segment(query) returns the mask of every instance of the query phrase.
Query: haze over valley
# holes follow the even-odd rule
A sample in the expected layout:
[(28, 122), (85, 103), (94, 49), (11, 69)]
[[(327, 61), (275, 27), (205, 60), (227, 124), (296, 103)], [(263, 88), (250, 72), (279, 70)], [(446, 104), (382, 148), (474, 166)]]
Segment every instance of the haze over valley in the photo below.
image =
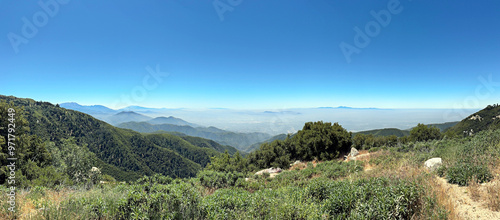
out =
[[(273, 135), (294, 133), (301, 129), (306, 121), (328, 121), (339, 122), (348, 130), (353, 132), (385, 128), (396, 128), (404, 130), (412, 128), (419, 123), (432, 124), (458, 121), (479, 109), (388, 109), (366, 108), (332, 107), (281, 109), (249, 110), (219, 109), (186, 109), (150, 108), (135, 106), (115, 110), (102, 106), (83, 106), (76, 103), (62, 103), (61, 107), (80, 111), (91, 115), (99, 119), (115, 125), (125, 122), (134, 121), (138, 122), (147, 121), (156, 117), (172, 117), (185, 121), (181, 123), (173, 121), (167, 124), (185, 125), (209, 127), (211, 126), (235, 132), (261, 132)], [(136, 118), (127, 115), (117, 121), (112, 119), (119, 113), (129, 111), (137, 113)], [(140, 118), (146, 116), (150, 118)]]
[(354, 1), (316, 0), (274, 1), (230, 0), (107, 1), (62, 0), (0, 1), (0, 219), (101, 219), (112, 220), (135, 219), (252, 219), (387, 219), (492, 220), (500, 217), (500, 0), (412, 1), (408, 0)]

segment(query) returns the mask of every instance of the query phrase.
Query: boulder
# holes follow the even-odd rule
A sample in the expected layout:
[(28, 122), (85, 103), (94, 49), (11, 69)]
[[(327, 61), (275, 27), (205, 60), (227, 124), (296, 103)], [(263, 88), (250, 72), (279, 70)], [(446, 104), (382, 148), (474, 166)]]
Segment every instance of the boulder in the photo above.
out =
[(351, 150), (349, 154), (350, 157), (354, 157), (358, 155), (359, 153), (359, 151), (355, 148), (353, 148), (355, 147), (351, 148)]
[(438, 168), (442, 165), (442, 159), (440, 158), (432, 158), (428, 160), (424, 162), (424, 164), (427, 169), (432, 170), (436, 170)]
[(92, 173), (99, 173), (100, 174), (101, 173), (100, 169), (96, 167), (92, 167), (91, 170)]
[(268, 174), (276, 173), (280, 173), (282, 170), (279, 168), (274, 168), (272, 167), (268, 169), (261, 170), (255, 173), (255, 175), (262, 175), (264, 173), (270, 173)]

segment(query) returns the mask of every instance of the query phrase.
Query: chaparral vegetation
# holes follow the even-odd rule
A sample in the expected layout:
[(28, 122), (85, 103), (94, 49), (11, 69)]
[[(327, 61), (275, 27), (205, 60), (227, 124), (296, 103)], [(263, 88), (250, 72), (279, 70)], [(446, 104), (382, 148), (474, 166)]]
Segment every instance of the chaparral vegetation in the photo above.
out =
[[(475, 114), (492, 119), (482, 127), (468, 118), (444, 132), (435, 127), (419, 124), (405, 136), (375, 136), (368, 134), (347, 132), (340, 124), (319, 121), (305, 123), (303, 129), (283, 139), (261, 144), (258, 149), (248, 154), (242, 154), (229, 147), (209, 142), (205, 139), (183, 138), (168, 134), (144, 134), (114, 127), (82, 113), (31, 100), (2, 96), (0, 102), (0, 141), (1, 147), (0, 160), (2, 164), (0, 172), (0, 219), (458, 219), (464, 215), (454, 200), (453, 190), (465, 190), (466, 198), (477, 203), (488, 212), (494, 213), (500, 210), (500, 179), (499, 175), (500, 141), (499, 119), (492, 117), (499, 115), (500, 106), (490, 106)], [(7, 168), (9, 151), (6, 147), (8, 108), (16, 109), (16, 153), (19, 162), (16, 167), (16, 212), (8, 212), (10, 185), (6, 180), (10, 172)], [(435, 169), (424, 168), (424, 162), (431, 158), (441, 158), (443, 163)], [(272, 167), (275, 173), (255, 172)], [(472, 125), (475, 132), (465, 134)], [(353, 147), (359, 150), (357, 155), (351, 152)]]

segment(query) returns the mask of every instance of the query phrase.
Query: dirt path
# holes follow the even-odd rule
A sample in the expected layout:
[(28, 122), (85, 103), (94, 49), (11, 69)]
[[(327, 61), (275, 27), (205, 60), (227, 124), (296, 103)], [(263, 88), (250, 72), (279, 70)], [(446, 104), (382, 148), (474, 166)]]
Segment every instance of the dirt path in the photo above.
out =
[[(476, 201), (472, 201), (470, 194), (467, 187), (460, 187), (455, 184), (449, 184), (445, 179), (440, 177), (436, 177), (438, 181), (439, 186), (444, 190), (454, 204), (455, 213), (457, 214), (460, 219), (487, 219), (489, 220), (500, 219), (500, 212), (496, 212), (488, 209), (483, 199)], [(484, 186), (479, 186), (484, 188)]]

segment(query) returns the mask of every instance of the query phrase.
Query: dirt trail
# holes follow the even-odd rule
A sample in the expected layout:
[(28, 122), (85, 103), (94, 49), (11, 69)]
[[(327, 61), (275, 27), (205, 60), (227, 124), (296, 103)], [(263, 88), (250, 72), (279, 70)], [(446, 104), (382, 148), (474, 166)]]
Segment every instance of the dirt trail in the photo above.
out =
[[(440, 177), (436, 177), (438, 184), (442, 189), (446, 191), (451, 200), (454, 204), (455, 213), (458, 214), (459, 219), (487, 219), (489, 220), (500, 219), (500, 212), (496, 212), (489, 209), (488, 208), (483, 198), (478, 201), (473, 201), (470, 196), (467, 187), (461, 187), (455, 184), (451, 184), (446, 181), (446, 179)], [(481, 191), (484, 191), (485, 185), (484, 183), (480, 188)]]
[(359, 161), (365, 161), (364, 167), (364, 171), (370, 171), (374, 169), (374, 166), (371, 164), (369, 162), (372, 156), (374, 156), (378, 155), (379, 152), (375, 152), (371, 153), (369, 151), (365, 150), (360, 150), (358, 155), (354, 157), (350, 157), (343, 161), (345, 161), (346, 162), (354, 160)]

